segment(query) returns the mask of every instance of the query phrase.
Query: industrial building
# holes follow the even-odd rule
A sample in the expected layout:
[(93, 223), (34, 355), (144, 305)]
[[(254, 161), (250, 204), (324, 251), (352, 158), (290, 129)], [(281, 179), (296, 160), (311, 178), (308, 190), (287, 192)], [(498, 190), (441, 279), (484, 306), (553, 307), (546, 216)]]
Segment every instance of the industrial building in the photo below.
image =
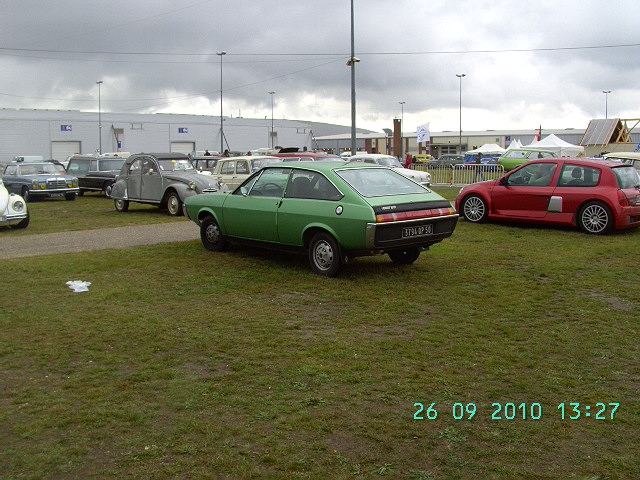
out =
[[(17, 156), (39, 155), (46, 159), (64, 160), (71, 155), (125, 151), (133, 153), (146, 152), (176, 152), (189, 153), (207, 150), (213, 152), (227, 150), (244, 153), (260, 148), (278, 146), (325, 150), (337, 154), (351, 150), (350, 126), (298, 120), (272, 119), (254, 119), (239, 117), (223, 117), (222, 127), (218, 116), (171, 114), (105, 113), (58, 110), (0, 109), (0, 164), (7, 163)], [(442, 154), (464, 152), (487, 143), (494, 143), (506, 148), (516, 138), (525, 146), (533, 141), (539, 130), (503, 130), (431, 132), (431, 143), (418, 143), (416, 132), (400, 132), (400, 119), (393, 119), (393, 128), (381, 133), (357, 128), (357, 149), (374, 153), (387, 153), (398, 157), (402, 153), (428, 153), (437, 158)], [(585, 146), (585, 155), (595, 155), (607, 151), (633, 151), (640, 141), (640, 132), (634, 131), (640, 120), (607, 119), (593, 121), (582, 129), (542, 129), (542, 137), (552, 133), (567, 142)]]

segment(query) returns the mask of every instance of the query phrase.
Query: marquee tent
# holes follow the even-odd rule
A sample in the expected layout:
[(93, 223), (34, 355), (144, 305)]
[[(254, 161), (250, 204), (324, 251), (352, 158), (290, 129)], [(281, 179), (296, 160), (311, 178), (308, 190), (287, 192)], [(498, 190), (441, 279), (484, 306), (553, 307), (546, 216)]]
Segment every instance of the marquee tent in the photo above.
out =
[(559, 138), (555, 134), (551, 134), (539, 141), (526, 146), (525, 148), (535, 148), (550, 151), (560, 156), (569, 157), (577, 156), (580, 153), (584, 151), (584, 147), (568, 143)]
[(475, 154), (479, 153), (484, 155), (488, 155), (493, 154), (495, 155), (504, 153), (506, 150), (498, 145), (496, 144), (485, 144), (480, 147), (476, 149), (472, 150), (466, 152), (466, 154)]

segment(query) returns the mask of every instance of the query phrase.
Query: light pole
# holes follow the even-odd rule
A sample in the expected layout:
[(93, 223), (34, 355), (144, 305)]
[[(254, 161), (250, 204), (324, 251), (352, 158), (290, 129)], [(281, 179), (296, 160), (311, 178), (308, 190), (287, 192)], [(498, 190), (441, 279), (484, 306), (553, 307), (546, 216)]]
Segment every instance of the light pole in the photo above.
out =
[(351, 8), (351, 56), (346, 65), (351, 68), (351, 142), (351, 154), (355, 156), (356, 150), (356, 101), (355, 78), (355, 63), (360, 62), (359, 58), (355, 57), (354, 25), (354, 1), (352, 0), (350, 1)]
[(400, 152), (399, 157), (401, 161), (402, 163), (403, 161), (403, 133), (402, 135), (403, 129), (403, 116), (405, 100), (398, 103), (401, 105), (401, 113), (400, 134)]
[(271, 92), (267, 92), (271, 95), (271, 134), (270, 136), (271, 138), (270, 146), (273, 150), (274, 144), (273, 146), (274, 128), (274, 97), (275, 91), (269, 91)]
[(99, 146), (98, 153), (101, 154), (102, 152), (102, 143), (101, 139), (102, 139), (101, 131), (102, 127), (101, 118), (101, 85), (104, 81), (97, 81), (96, 83), (98, 86), (98, 109), (99, 123), (98, 127), (99, 137)]
[(460, 152), (458, 153), (462, 153), (462, 142), (461, 138), (462, 128), (461, 120), (462, 116), (462, 95), (461, 91), (462, 83), (462, 78), (466, 76), (466, 74), (462, 73), (464, 74), (456, 74), (460, 81), (459, 82), (460, 86), (459, 87), (459, 146)]
[(601, 92), (605, 94), (605, 119), (609, 118), (608, 117), (608, 94), (612, 92), (610, 90), (606, 91), (602, 90), (604, 91)]
[(220, 58), (220, 133), (221, 141), (220, 154), (222, 154), (224, 150), (224, 144), (223, 123), (223, 64), (223, 60), (222, 62), (223, 57), (228, 52), (224, 51), (221, 51), (216, 53)]

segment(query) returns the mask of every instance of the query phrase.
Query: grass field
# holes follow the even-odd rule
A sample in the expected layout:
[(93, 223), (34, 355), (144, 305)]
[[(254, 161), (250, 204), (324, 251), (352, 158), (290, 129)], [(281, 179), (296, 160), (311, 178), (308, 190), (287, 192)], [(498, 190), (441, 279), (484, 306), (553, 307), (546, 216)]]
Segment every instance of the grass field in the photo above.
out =
[[(640, 355), (638, 343), (640, 309), (639, 230), (595, 238), (567, 229), (528, 228), (490, 224), (472, 226), (461, 220), (453, 236), (422, 255), (413, 266), (395, 267), (387, 257), (357, 258), (336, 280), (313, 276), (305, 258), (233, 246), (227, 253), (206, 252), (198, 241), (111, 251), (0, 261), (3, 277), (0, 299), (0, 468), (1, 478), (124, 478), (157, 479), (177, 478), (448, 479), (561, 479), (600, 480), (640, 478)], [(82, 279), (93, 283), (89, 293), (74, 294), (64, 282)], [(157, 220), (169, 216), (147, 212)], [(441, 192), (453, 199), (455, 190)]]

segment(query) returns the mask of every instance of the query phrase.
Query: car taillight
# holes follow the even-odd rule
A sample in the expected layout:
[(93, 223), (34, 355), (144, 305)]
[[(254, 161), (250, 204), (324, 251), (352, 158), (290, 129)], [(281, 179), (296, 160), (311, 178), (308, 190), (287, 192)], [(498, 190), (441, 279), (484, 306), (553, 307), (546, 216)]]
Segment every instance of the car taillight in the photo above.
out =
[(451, 215), (455, 214), (455, 209), (451, 207), (445, 208), (421, 210), (402, 212), (383, 214), (376, 215), (376, 223), (383, 223), (388, 222), (412, 220), (442, 216)]
[(619, 189), (617, 192), (618, 194), (618, 200), (620, 205), (623, 206), (629, 206), (631, 205), (626, 195), (623, 191)]

